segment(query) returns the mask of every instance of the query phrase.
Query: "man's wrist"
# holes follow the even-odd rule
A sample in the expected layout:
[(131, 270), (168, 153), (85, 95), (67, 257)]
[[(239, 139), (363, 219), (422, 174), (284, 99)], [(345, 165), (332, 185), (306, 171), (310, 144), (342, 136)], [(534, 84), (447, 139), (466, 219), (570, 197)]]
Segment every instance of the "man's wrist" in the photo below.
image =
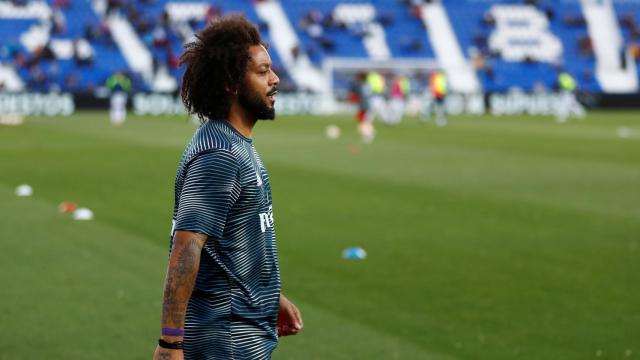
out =
[(184, 337), (182, 336), (177, 336), (161, 335), (160, 338), (161, 339), (168, 342), (174, 342), (183, 341)]
[(161, 331), (161, 335), (172, 336), (184, 336), (184, 329), (180, 328), (164, 327), (163, 327)]
[(161, 330), (161, 334), (160, 339), (169, 342), (183, 341), (184, 335), (184, 331), (182, 328), (162, 327)]
[(183, 350), (183, 342), (181, 341), (167, 341), (162, 338), (158, 340), (158, 344), (161, 348), (171, 350)]

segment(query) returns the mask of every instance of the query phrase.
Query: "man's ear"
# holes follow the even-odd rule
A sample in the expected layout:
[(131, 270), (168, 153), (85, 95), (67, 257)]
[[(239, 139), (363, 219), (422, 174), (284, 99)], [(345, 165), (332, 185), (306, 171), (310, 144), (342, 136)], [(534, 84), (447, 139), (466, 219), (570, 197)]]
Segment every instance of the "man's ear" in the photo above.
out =
[(237, 86), (233, 86), (225, 85), (224, 88), (226, 93), (232, 95), (237, 95), (238, 93), (238, 88)]

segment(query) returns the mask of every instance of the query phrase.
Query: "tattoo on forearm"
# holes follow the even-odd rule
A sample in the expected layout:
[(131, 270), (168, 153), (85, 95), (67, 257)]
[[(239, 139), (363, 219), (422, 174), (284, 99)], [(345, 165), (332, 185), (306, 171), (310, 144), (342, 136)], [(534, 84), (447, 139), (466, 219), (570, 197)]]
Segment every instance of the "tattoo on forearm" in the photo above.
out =
[(159, 353), (159, 359), (170, 359), (171, 356), (169, 352), (163, 352)]
[(174, 253), (171, 255), (165, 286), (164, 295), (163, 312), (162, 316), (163, 324), (173, 327), (179, 328), (183, 326), (187, 303), (196, 280), (199, 263), (199, 257), (201, 249), (201, 241), (196, 238), (188, 240), (184, 245), (173, 249)]

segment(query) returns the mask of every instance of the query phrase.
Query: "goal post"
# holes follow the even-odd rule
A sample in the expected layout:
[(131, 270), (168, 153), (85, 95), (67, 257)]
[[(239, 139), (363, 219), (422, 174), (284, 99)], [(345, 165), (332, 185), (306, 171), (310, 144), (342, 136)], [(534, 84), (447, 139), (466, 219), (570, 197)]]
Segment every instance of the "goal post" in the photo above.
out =
[(322, 71), (325, 78), (328, 82), (327, 90), (322, 96), (323, 107), (327, 113), (343, 112), (348, 105), (345, 104), (345, 97), (349, 90), (349, 85), (355, 81), (357, 75), (362, 72), (377, 71), (386, 74), (401, 74), (422, 83), (426, 86), (428, 73), (440, 68), (438, 63), (435, 59), (421, 58), (399, 58), (384, 60), (380, 60), (361, 58), (343, 58), (329, 57), (322, 63)]

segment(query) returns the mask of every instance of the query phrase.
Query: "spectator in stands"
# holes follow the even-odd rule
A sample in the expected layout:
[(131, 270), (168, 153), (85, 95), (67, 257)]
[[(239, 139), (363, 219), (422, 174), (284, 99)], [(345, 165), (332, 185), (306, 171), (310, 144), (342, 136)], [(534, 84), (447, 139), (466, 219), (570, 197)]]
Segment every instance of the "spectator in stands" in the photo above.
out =
[(589, 83), (593, 81), (594, 81), (594, 75), (592, 70), (590, 69), (586, 69), (582, 72), (582, 76), (581, 76), (583, 84), (584, 83)]
[(278, 87), (280, 92), (289, 93), (298, 91), (298, 88), (292, 78), (288, 74), (286, 70), (275, 64), (272, 65), (272, 66), (275, 73), (279, 74), (280, 82)]
[(622, 26), (628, 30), (629, 34), (632, 39), (635, 39), (640, 37), (640, 27), (637, 25), (635, 17), (633, 14), (626, 14), (622, 16), (621, 21)]
[(103, 19), (99, 24), (95, 24), (90, 22), (86, 23), (84, 29), (84, 37), (87, 41), (92, 42), (97, 42), (105, 45), (112, 46), (116, 46), (112, 38), (111, 33), (109, 26)]
[(377, 22), (381, 24), (384, 27), (391, 26), (394, 22), (394, 18), (392, 14), (388, 12), (382, 11), (381, 11), (377, 14), (376, 18)]
[(66, 30), (66, 19), (62, 11), (60, 8), (54, 7), (51, 13), (50, 20), (52, 24), (52, 32), (55, 34), (60, 34), (65, 32)]
[(411, 16), (421, 21), (422, 17), (422, 7), (419, 5), (414, 5), (412, 4), (409, 11)]
[(120, 0), (107, 0), (107, 3), (106, 14), (109, 15), (115, 14), (119, 12), (119, 11), (122, 6), (122, 4)]
[(270, 30), (269, 24), (265, 21), (259, 21), (257, 24), (258, 28), (260, 32), (268, 33)]
[(628, 51), (633, 59), (637, 61), (640, 60), (640, 44), (637, 42), (632, 42), (627, 46)]
[(37, 47), (33, 52), (31, 58), (27, 60), (26, 65), (28, 67), (32, 67), (33, 65), (37, 65), (41, 62), (47, 60), (55, 60), (56, 58), (55, 54), (50, 47), (50, 43), (46, 43), (45, 45)]
[(469, 48), (469, 56), (471, 59), (473, 67), (476, 72), (480, 72), (485, 74), (489, 80), (494, 80), (495, 75), (491, 61), (484, 53), (473, 47)]
[(489, 49), (488, 43), (488, 39), (487, 35), (483, 32), (476, 32), (474, 35), (472, 40), (475, 47), (481, 52), (487, 52)]
[[(199, 29), (203, 27), (204, 23), (192, 18), (193, 19), (189, 19), (187, 22), (190, 28), (196, 30), (194, 29)], [(182, 39), (183, 41), (187, 40), (187, 38), (183, 36)]]
[(330, 38), (326, 36), (321, 36), (317, 41), (323, 50), (330, 53), (333, 52), (333, 51), (335, 47), (335, 43)]
[(61, 88), (60, 85), (60, 64), (56, 61), (48, 64), (46, 68), (47, 85), (46, 86), (48, 92), (59, 92)]
[(205, 18), (206, 23), (209, 23), (222, 15), (222, 10), (219, 6), (215, 5), (210, 5), (207, 11)]
[(486, 11), (483, 16), (481, 22), (484, 27), (493, 27), (496, 25), (496, 21), (495, 18), (491, 12), (492, 11)]
[(342, 30), (346, 29), (346, 24), (343, 22), (337, 19), (336, 18), (333, 13), (330, 13), (323, 17), (322, 24), (322, 26), (326, 29), (335, 28), (342, 29)]
[(526, 55), (524, 58), (523, 63), (529, 65), (534, 65), (539, 63), (538, 59), (530, 55)]
[(412, 36), (405, 36), (400, 39), (400, 43), (405, 51), (411, 53), (418, 52), (422, 51), (424, 47), (421, 38)]
[(163, 9), (162, 13), (160, 14), (159, 19), (157, 25), (161, 26), (164, 28), (170, 28), (171, 25), (170, 16), (166, 9)]
[(23, 52), (18, 52), (14, 55), (13, 62), (18, 70), (19, 69), (20, 69), (28, 67), (28, 60), (26, 56)]
[(14, 42), (9, 43), (1, 44), (0, 45), (0, 56), (1, 58), (10, 59), (15, 59), (16, 55), (20, 52), (20, 45)]
[(152, 42), (154, 47), (159, 48), (163, 48), (168, 47), (169, 43), (165, 29), (162, 26), (156, 25), (152, 32)]
[(53, 51), (51, 47), (51, 43), (47, 41), (47, 43), (37, 50), (35, 51), (40, 51), (40, 53), (41, 59), (46, 60), (56, 60), (56, 55)]
[(80, 77), (79, 73), (75, 72), (71, 72), (65, 77), (64, 82), (64, 87), (65, 91), (68, 91), (74, 93), (78, 92), (81, 90), (80, 85)]
[(11, 0), (11, 3), (15, 6), (19, 7), (26, 6), (28, 4), (28, 0)]
[(179, 56), (176, 55), (173, 51), (170, 46), (167, 46), (167, 64), (169, 68), (174, 70), (179, 68)]
[(551, 22), (555, 19), (555, 11), (553, 7), (547, 5), (542, 9), (546, 16), (548, 21)]
[(580, 14), (571, 15), (573, 14), (568, 14), (564, 16), (563, 21), (566, 26), (573, 27), (582, 27), (586, 26), (586, 21), (582, 15)]
[(84, 38), (91, 42), (97, 39), (97, 38), (99, 34), (98, 26), (94, 26), (92, 22), (86, 22), (84, 26)]
[(142, 34), (146, 34), (151, 32), (154, 28), (154, 21), (146, 17), (141, 16), (134, 24), (134, 26), (138, 33)]
[(594, 57), (594, 53), (592, 41), (589, 35), (588, 34), (583, 36), (578, 39), (578, 45), (579, 51), (582, 56), (590, 58)]
[(301, 53), (301, 51), (299, 45), (296, 45), (292, 47), (290, 51), (291, 53), (291, 55), (294, 61), (297, 61)]
[(70, 0), (53, 0), (52, 4), (53, 6), (53, 7), (61, 9), (67, 9), (69, 8), (71, 4)]
[(28, 78), (27, 82), (28, 88), (37, 92), (45, 92), (48, 90), (47, 87), (48, 79), (45, 72), (43, 70), (40, 65), (36, 63), (29, 67)]
[(317, 9), (312, 9), (304, 16), (310, 24), (321, 24), (323, 20), (324, 17), (321, 11)]
[(128, 3), (124, 8), (126, 15), (128, 21), (138, 30), (142, 32), (144, 32), (139, 29), (140, 22), (142, 21), (142, 15), (138, 9), (134, 4), (135, 3)]

